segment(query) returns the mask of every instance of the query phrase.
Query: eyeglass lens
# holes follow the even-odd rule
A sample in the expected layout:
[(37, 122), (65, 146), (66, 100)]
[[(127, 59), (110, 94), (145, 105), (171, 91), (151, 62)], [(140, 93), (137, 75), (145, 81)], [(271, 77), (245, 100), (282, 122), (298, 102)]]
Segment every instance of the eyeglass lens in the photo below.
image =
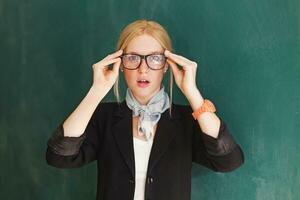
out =
[[(146, 62), (150, 68), (155, 70), (157, 69), (161, 69), (164, 65), (166, 60), (164, 55), (158, 54), (152, 54), (154, 55), (150, 55), (146, 56)], [(127, 54), (122, 56), (122, 61), (125, 68), (131, 69), (135, 69), (139, 66), (142, 61), (142, 56), (138, 55), (131, 54)]]

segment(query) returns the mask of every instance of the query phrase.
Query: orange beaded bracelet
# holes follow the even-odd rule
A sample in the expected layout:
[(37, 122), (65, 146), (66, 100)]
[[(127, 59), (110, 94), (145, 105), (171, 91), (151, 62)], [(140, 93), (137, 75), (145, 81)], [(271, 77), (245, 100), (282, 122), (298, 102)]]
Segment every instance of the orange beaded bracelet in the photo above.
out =
[(210, 100), (206, 99), (204, 99), (204, 103), (201, 106), (201, 107), (194, 111), (192, 114), (195, 120), (197, 120), (198, 116), (199, 116), (204, 112), (216, 112), (216, 109), (214, 105)]

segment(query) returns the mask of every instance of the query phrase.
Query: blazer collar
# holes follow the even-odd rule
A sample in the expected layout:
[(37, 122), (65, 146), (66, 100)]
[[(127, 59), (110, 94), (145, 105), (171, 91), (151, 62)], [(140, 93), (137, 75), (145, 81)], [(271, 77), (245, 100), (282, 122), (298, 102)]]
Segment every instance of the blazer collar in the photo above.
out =
[[(114, 137), (118, 147), (128, 167), (132, 174), (132, 177), (135, 177), (135, 163), (133, 142), (132, 123), (132, 111), (127, 105), (125, 99), (117, 108), (114, 112), (115, 121), (112, 128)], [(149, 174), (157, 162), (167, 149), (169, 144), (178, 132), (180, 128), (181, 123), (178, 123), (178, 120), (182, 117), (176, 105), (172, 103), (172, 118), (169, 114), (169, 109), (165, 110), (165, 112), (161, 114), (161, 118), (158, 122), (155, 135), (150, 154), (148, 165), (148, 174)]]

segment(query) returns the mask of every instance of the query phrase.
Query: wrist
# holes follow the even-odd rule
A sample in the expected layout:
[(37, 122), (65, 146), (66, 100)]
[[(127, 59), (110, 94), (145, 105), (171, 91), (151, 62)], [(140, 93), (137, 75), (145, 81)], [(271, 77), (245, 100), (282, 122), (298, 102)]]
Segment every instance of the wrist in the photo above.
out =
[(193, 92), (189, 93), (191, 94), (187, 96), (187, 99), (190, 104), (190, 105), (193, 110), (194, 111), (200, 107), (204, 102), (204, 99), (200, 93), (201, 92), (197, 89), (195, 90), (190, 90)]
[(105, 98), (103, 97), (107, 94), (103, 91), (103, 88), (96, 86), (93, 85), (90, 89), (88, 93), (91, 94), (91, 95), (96, 97), (100, 99)]

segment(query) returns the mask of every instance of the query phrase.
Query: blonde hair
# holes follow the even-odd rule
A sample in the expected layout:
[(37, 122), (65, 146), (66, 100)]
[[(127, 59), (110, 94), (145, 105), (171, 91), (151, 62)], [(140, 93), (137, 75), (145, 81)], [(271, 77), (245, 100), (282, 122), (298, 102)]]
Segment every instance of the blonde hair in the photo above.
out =
[[(171, 40), (166, 30), (158, 23), (154, 21), (150, 21), (145, 19), (140, 19), (131, 23), (124, 28), (121, 33), (116, 47), (116, 50), (120, 50), (120, 49), (124, 50), (128, 45), (131, 40), (140, 35), (145, 34), (152, 36), (152, 37), (158, 41), (163, 48), (169, 50), (169, 51), (173, 51), (172, 44)], [(169, 113), (171, 117), (172, 102), (173, 80), (173, 74), (171, 68), (169, 67), (170, 68), (169, 89), (169, 100), (170, 106)], [(118, 103), (120, 103), (121, 102), (120, 98), (119, 89), (119, 77), (118, 77), (113, 87), (114, 87), (114, 94)]]

